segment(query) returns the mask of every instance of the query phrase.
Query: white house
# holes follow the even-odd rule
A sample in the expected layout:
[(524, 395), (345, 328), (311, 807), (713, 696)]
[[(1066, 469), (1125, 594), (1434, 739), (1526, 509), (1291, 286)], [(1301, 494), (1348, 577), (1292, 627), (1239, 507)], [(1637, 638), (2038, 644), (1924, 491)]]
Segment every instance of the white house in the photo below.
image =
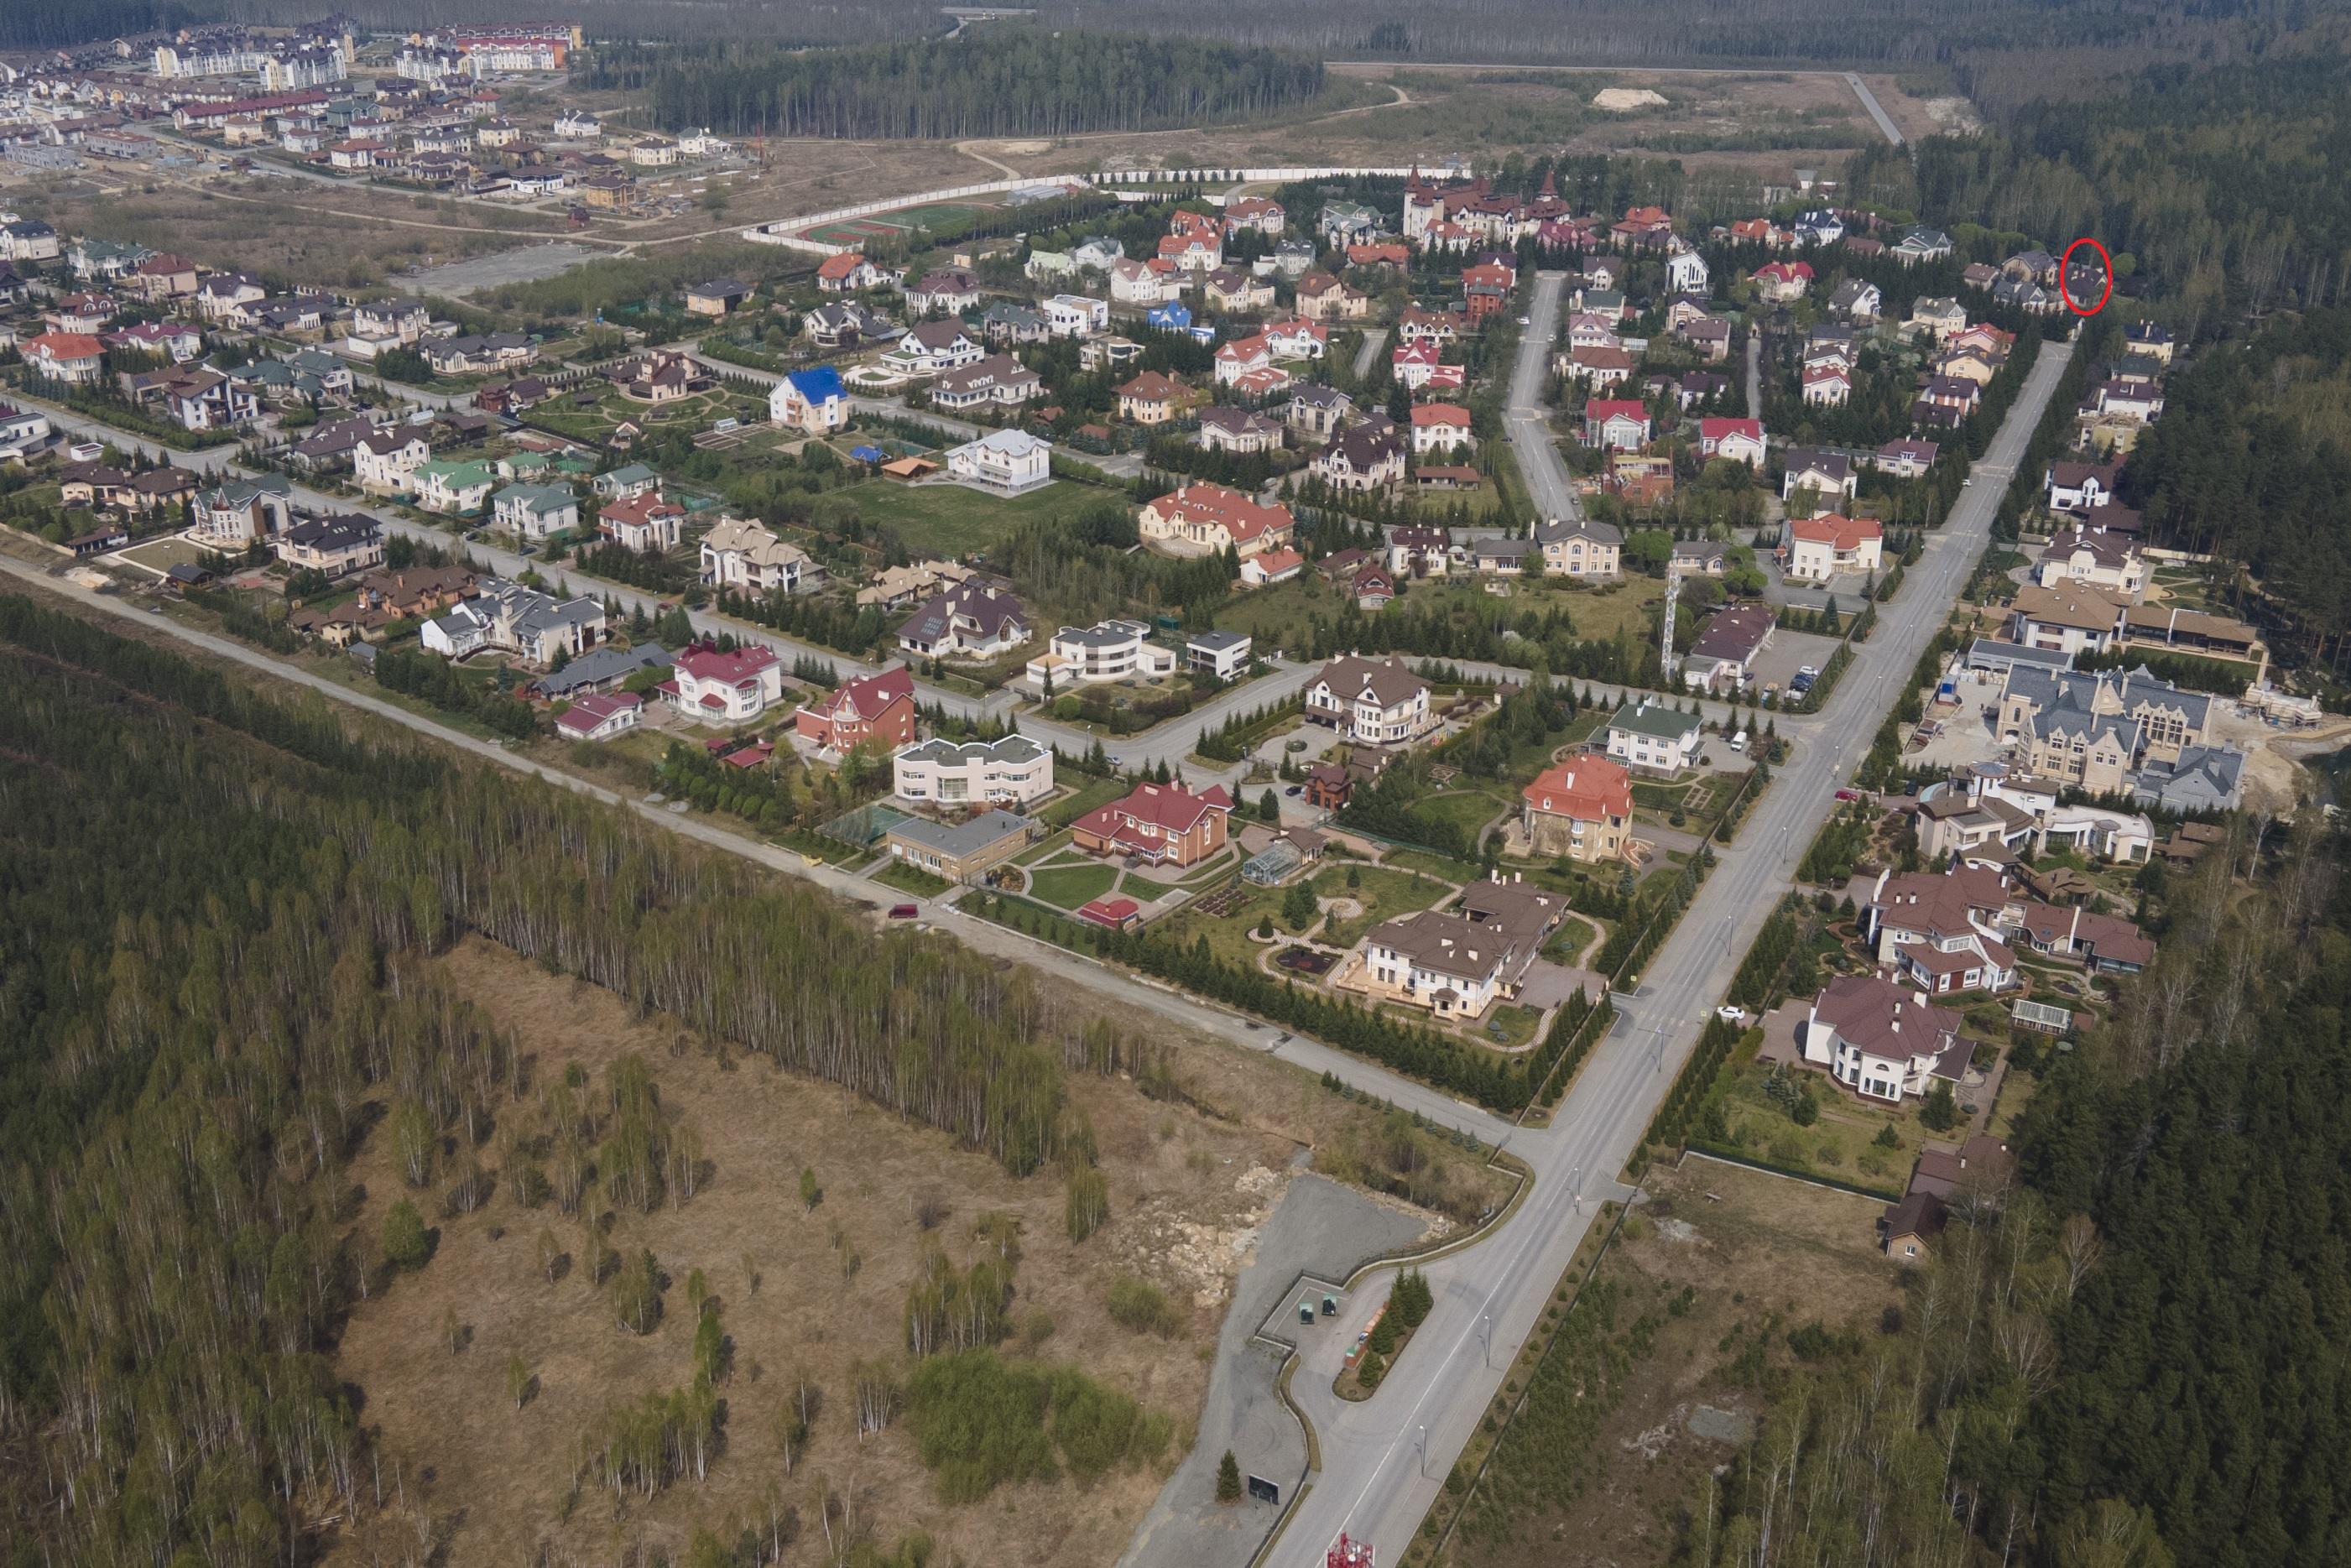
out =
[(1061, 293), (1042, 300), (1039, 307), (1052, 335), (1061, 338), (1084, 337), (1107, 329), (1109, 308), (1108, 301), (1078, 295)]
[(1176, 653), (1148, 642), (1149, 624), (1136, 620), (1112, 619), (1083, 628), (1063, 626), (1050, 637), (1047, 653), (1029, 661), (1025, 674), (1033, 689), (1062, 691), (1077, 685), (1135, 678), (1163, 678), (1176, 672)]
[(1414, 404), (1410, 412), (1412, 449), (1416, 457), (1450, 453), (1459, 450), (1474, 450), (1476, 443), (1471, 432), (1470, 412), (1461, 405), (1441, 402)]
[(1018, 430), (998, 430), (949, 450), (945, 456), (948, 473), (957, 478), (1008, 495), (1023, 494), (1050, 483), (1051, 444)]
[(770, 420), (779, 425), (820, 435), (846, 426), (850, 402), (837, 370), (828, 366), (786, 373), (771, 389), (768, 401)]
[(607, 623), (601, 603), (588, 596), (560, 602), (552, 596), (504, 579), (483, 579), (475, 598), (462, 601), (422, 626), (419, 638), (424, 649), (455, 660), (485, 649), (512, 653), (544, 669), (559, 654), (575, 658), (602, 640)]
[(955, 742), (938, 738), (910, 745), (893, 755), (893, 790), (903, 800), (945, 807), (976, 804), (1022, 807), (1050, 795), (1054, 788), (1054, 753), (1021, 735), (1012, 733), (994, 741)]
[(1874, 947), (1876, 959), (1934, 995), (2004, 990), (2018, 983), (2017, 959), (2001, 936), (2001, 926), (2014, 925), (2022, 903), (2009, 893), (1997, 871), (1969, 868), (1945, 873), (1879, 873), (1876, 890), (1861, 913), (1862, 933)]
[(1835, 576), (1865, 573), (1881, 569), (1884, 528), (1874, 519), (1825, 515), (1807, 519), (1792, 520), (1787, 525), (1788, 554), (1786, 575), (1792, 580), (1823, 582)]
[(576, 527), (580, 520), (579, 506), (575, 495), (568, 486), (524, 485), (512, 485), (497, 492), (493, 501), (493, 517), (496, 525), (509, 528), (526, 539), (538, 540), (556, 532)]
[(755, 594), (810, 591), (822, 584), (827, 574), (802, 549), (778, 538), (761, 522), (727, 517), (721, 518), (704, 534), (699, 546), (701, 580), (715, 587), (741, 590)]
[(1334, 727), (1344, 738), (1365, 745), (1404, 746), (1422, 737), (1432, 726), (1429, 683), (1408, 669), (1400, 658), (1382, 660), (1348, 654), (1325, 665), (1307, 685), (1302, 698), (1307, 721)]
[(1204, 671), (1224, 680), (1230, 680), (1249, 668), (1252, 657), (1253, 641), (1249, 633), (1227, 631), (1211, 631), (1193, 634), (1187, 638), (1186, 653), (1188, 667), (1196, 671)]
[(1709, 287), (1709, 270), (1704, 259), (1696, 250), (1684, 249), (1668, 256), (1665, 264), (1667, 292), (1672, 293), (1705, 294)]
[(1959, 1038), (1959, 1015), (1935, 1006), (1911, 988), (1876, 976), (1844, 976), (1835, 978), (1817, 995), (1802, 1027), (1803, 1060), (1828, 1070), (1835, 1081), (1865, 1098), (1894, 1103), (1927, 1094), (1938, 1077), (1955, 1085), (1971, 1056), (1971, 1047)]
[(1696, 760), (1702, 744), (1702, 719), (1696, 715), (1679, 713), (1667, 706), (1644, 697), (1639, 703), (1623, 706), (1611, 717), (1606, 729), (1606, 755), (1626, 767), (1673, 777)]
[(1130, 258), (1119, 258), (1110, 265), (1111, 299), (1118, 304), (1155, 305), (1176, 296), (1181, 289), (1173, 279), (1165, 278), (1144, 263)]
[(644, 699), (633, 693), (589, 693), (571, 700), (569, 706), (554, 720), (559, 734), (566, 739), (601, 742), (641, 726)]
[(732, 725), (756, 719), (784, 696), (783, 674), (778, 655), (767, 646), (745, 646), (729, 653), (705, 644), (683, 652), (674, 662), (672, 677), (659, 688), (674, 708), (685, 716), (714, 725)]
[(362, 437), (352, 452), (355, 479), (362, 489), (380, 494), (404, 494), (412, 488), (417, 470), (431, 458), (431, 448), (414, 427), (398, 427)]

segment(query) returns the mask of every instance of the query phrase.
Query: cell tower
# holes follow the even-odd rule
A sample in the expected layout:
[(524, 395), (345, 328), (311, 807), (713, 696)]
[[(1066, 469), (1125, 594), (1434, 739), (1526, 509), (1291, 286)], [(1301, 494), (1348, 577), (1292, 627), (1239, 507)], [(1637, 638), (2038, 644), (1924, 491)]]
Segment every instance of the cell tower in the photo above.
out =
[(1343, 1531), (1326, 1553), (1326, 1568), (1374, 1568), (1374, 1548), (1370, 1542), (1355, 1541)]
[(1661, 671), (1664, 681), (1670, 684), (1679, 663), (1675, 651), (1674, 632), (1684, 562), (1669, 558), (1667, 571), (1667, 591), (1665, 601), (1661, 627)]

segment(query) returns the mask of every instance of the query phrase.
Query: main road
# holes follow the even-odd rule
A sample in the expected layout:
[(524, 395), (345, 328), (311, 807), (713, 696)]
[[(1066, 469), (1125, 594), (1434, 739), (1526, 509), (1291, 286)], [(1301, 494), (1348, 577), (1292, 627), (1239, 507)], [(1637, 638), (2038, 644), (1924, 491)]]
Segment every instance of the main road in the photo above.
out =
[[(1276, 1563), (1292, 1568), (1313, 1564), (1340, 1531), (1372, 1542), (1384, 1560), (1399, 1558), (1595, 1217), (1598, 1198), (1622, 1195), (1614, 1185), (1750, 944), (1792, 883), (1792, 870), (1949, 612), (1987, 542), (1998, 504), (2074, 350), (2070, 342), (2048, 342), (1960, 500), (1824, 705), (1815, 743), (1797, 747), (1748, 820), (1630, 997), (1618, 998), (1625, 1019), (1593, 1051), (1547, 1130), (1517, 1134), (1508, 1146), (1536, 1171), (1536, 1186), (1525, 1203), (1487, 1239), (1427, 1269), (1437, 1305), (1371, 1401), (1339, 1402), (1324, 1368), (1312, 1357), (1292, 1382), (1292, 1394), (1318, 1435), (1322, 1469), (1283, 1534)], [(1383, 1294), (1364, 1291), (1327, 1343), (1340, 1344)]]
[(1548, 269), (1535, 274), (1528, 314), (1507, 390), (1503, 427), (1540, 521), (1570, 520), (1581, 515), (1571, 476), (1551, 432), (1551, 411), (1544, 400), (1550, 355), (1558, 336), (1559, 317), (1566, 274)]

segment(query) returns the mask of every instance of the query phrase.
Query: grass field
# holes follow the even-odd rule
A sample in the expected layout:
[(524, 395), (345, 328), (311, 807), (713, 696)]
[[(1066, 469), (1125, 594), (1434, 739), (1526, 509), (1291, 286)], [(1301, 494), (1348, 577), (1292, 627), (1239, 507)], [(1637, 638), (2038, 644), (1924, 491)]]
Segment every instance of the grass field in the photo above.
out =
[(823, 244), (853, 246), (863, 240), (904, 233), (903, 225), (869, 219), (856, 219), (820, 225), (805, 232), (804, 237)]
[[(1430, 907), (1451, 894), (1452, 889), (1438, 881), (1409, 872), (1376, 867), (1332, 866), (1318, 873), (1311, 883), (1318, 898), (1353, 898), (1364, 906), (1363, 914), (1343, 921), (1333, 919), (1322, 935), (1328, 945), (1350, 947), (1373, 927), (1398, 915)], [(1346, 882), (1351, 870), (1356, 871), (1358, 885), (1350, 889)]]
[(1106, 493), (1061, 480), (1019, 497), (998, 497), (955, 485), (933, 484), (912, 486), (879, 477), (835, 493), (855, 504), (866, 525), (890, 528), (916, 554), (959, 557), (998, 543), (1021, 524), (1037, 519), (1070, 517)]
[(1074, 865), (1060, 865), (1031, 872), (1029, 893), (1040, 901), (1065, 909), (1074, 909), (1111, 890), (1120, 878), (1116, 868), (1100, 862)]
[(144, 541), (115, 553), (115, 559), (149, 570), (160, 576), (174, 565), (195, 564), (203, 553), (194, 546), (175, 535)]

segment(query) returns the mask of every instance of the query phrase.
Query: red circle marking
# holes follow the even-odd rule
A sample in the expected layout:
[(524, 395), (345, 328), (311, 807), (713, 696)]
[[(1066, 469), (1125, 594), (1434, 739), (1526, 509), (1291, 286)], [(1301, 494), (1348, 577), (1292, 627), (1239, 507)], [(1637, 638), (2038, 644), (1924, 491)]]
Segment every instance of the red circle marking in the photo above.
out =
[[(2066, 307), (2074, 313), (2085, 318), (2095, 315), (2111, 299), (2114, 285), (2112, 259), (2102, 244), (2094, 238), (2086, 237), (2075, 239), (2065, 249), (2060, 260), (2060, 291)], [(2096, 304), (2085, 308), (2075, 302), (2066, 284), (2066, 276), (2070, 267), (2070, 259), (2076, 250), (2085, 246), (2096, 250), (2105, 267), (2105, 291)]]

